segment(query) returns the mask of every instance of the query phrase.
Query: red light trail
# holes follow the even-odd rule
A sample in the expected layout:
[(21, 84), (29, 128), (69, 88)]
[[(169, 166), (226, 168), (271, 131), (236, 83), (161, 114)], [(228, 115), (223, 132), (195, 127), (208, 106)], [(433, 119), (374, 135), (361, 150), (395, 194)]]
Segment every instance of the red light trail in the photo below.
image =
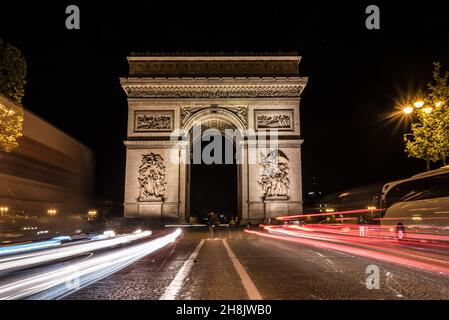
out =
[[(359, 232), (359, 227), (364, 227), (369, 235), (370, 228), (377, 227), (369, 225), (342, 224), (330, 226), (312, 225), (300, 226), (296, 225), (268, 226), (264, 226), (264, 231), (244, 230), (248, 233), (263, 237), (291, 242), (323, 249), (336, 251), (356, 256), (373, 259), (381, 261), (441, 274), (449, 276), (449, 257), (446, 253), (449, 248), (449, 244), (441, 243), (426, 243), (414, 240), (408, 241), (399, 241), (387, 237), (380, 231), (382, 236), (377, 235), (368, 237), (360, 236)], [(416, 245), (422, 246), (419, 249)], [(427, 250), (422, 250), (424, 246)]]
[(319, 212), (320, 213), (304, 214), (293, 215), (283, 216), (278, 217), (275, 219), (282, 221), (292, 220), (300, 218), (314, 217), (323, 216), (327, 216), (344, 215), (349, 214), (368, 213), (380, 211), (383, 209), (356, 209), (358, 210), (354, 210), (330, 212), (323, 213)]

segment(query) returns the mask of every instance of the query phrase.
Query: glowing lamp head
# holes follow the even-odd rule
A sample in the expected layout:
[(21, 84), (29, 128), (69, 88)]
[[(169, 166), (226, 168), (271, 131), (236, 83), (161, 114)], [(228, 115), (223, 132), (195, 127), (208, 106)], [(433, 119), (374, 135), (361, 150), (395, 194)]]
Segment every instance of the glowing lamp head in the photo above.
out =
[(401, 110), (405, 113), (403, 114), (411, 114), (413, 111), (413, 107), (409, 106), (406, 107)]
[(433, 108), (431, 107), (427, 107), (422, 110), (427, 114), (430, 114), (433, 110)]
[(90, 210), (89, 209), (88, 214), (87, 216), (89, 221), (91, 221), (97, 218), (97, 211), (95, 210)]
[(414, 103), (415, 108), (419, 108), (423, 107), (424, 103), (424, 101), (420, 100), (415, 102)]

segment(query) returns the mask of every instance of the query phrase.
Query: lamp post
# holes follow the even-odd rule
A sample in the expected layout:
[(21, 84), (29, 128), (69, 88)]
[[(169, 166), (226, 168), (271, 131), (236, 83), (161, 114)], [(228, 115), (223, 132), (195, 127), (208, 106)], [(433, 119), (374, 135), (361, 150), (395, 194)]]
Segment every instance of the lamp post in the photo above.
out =
[(261, 196), (263, 207), (264, 221), (264, 225), (266, 222), (266, 204), (265, 199), (266, 201), (266, 196), (265, 194)]
[(368, 206), (367, 209), (371, 211), (371, 218), (374, 219), (374, 210), (378, 209), (374, 206)]
[[(423, 139), (422, 135), (423, 131), (427, 136), (424, 136), (424, 140), (425, 154), (423, 155), (418, 152), (417, 158), (425, 158), (427, 170), (431, 170), (431, 166), (429, 154), (437, 152), (445, 152), (434, 148), (438, 148), (438, 147), (434, 145), (430, 139), (426, 138), (428, 135), (433, 135), (432, 131), (434, 127), (439, 127), (435, 124), (441, 123), (441, 121), (447, 122), (442, 115), (448, 111), (443, 108), (446, 104), (446, 101), (441, 100), (437, 100), (433, 97), (429, 95), (425, 100), (419, 99), (412, 103), (403, 106), (402, 111), (405, 116), (411, 116), (418, 112), (418, 119), (422, 126), (416, 129), (420, 132), (421, 141)], [(442, 141), (445, 139), (442, 133), (436, 133), (437, 138), (434, 138), (433, 142), (438, 141)], [(404, 140), (407, 144), (408, 138), (407, 140), (408, 135), (417, 137), (413, 134), (404, 134)], [(443, 153), (443, 164), (446, 157)], [(410, 152), (407, 146), (407, 152)], [(411, 147), (413, 151), (413, 143)], [(416, 133), (414, 129), (411, 129)], [(441, 143), (439, 148), (441, 148)]]

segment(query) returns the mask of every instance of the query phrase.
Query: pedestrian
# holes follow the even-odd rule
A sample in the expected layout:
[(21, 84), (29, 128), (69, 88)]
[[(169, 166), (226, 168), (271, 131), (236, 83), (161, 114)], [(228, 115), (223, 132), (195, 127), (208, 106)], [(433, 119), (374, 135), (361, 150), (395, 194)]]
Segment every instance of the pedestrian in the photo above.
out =
[(214, 221), (214, 214), (211, 210), (207, 215), (208, 215), (208, 223), (207, 223), (210, 228), (213, 225)]
[(234, 228), (235, 226), (235, 222), (234, 217), (232, 217), (229, 222), (229, 226), (230, 228)]

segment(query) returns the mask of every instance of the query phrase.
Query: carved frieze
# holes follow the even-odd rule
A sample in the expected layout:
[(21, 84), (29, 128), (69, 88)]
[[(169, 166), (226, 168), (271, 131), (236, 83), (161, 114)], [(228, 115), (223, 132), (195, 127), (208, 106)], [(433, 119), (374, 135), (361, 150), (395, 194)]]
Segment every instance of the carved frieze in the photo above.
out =
[(166, 185), (166, 170), (163, 159), (160, 155), (152, 153), (142, 155), (142, 161), (139, 167), (138, 172), (139, 194), (138, 201), (161, 201), (165, 193)]
[(124, 85), (124, 88), (130, 98), (246, 98), (279, 97), (299, 97), (302, 91), (303, 85), (290, 84), (292, 85), (171, 85)]
[(169, 131), (173, 131), (174, 116), (174, 112), (169, 110), (170, 111), (162, 110), (136, 110), (134, 114), (134, 132), (148, 132)]
[(293, 123), (293, 110), (255, 110), (254, 114), (255, 116), (255, 126), (256, 130), (263, 129), (267, 129), (290, 130), (294, 130)]

